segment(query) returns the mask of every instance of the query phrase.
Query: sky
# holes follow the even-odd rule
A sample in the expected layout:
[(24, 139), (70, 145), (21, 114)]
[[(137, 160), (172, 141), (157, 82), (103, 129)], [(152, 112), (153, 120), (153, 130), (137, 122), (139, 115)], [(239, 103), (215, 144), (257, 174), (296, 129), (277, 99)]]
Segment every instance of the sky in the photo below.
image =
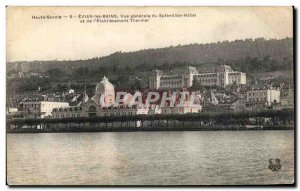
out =
[[(262, 37), (268, 39), (273, 38), (280, 39), (288, 37), (293, 37), (293, 11), (292, 7), (117, 7), (8, 7), (6, 11), (6, 29), (7, 61), (58, 60), (74, 60), (105, 56), (118, 51), (127, 52), (135, 51), (152, 48), (159, 48), (196, 43), (209, 43), (227, 40), (232, 41), (237, 39), (258, 38)], [(94, 15), (111, 14), (117, 14), (120, 20), (120, 15), (153, 14), (192, 14), (196, 17), (164, 18), (150, 18), (148, 22), (118, 23), (81, 23), (79, 18), (73, 18), (79, 14), (83, 15), (90, 14)], [(72, 19), (67, 18), (57, 19), (32, 19), (32, 16), (48, 15), (65, 16), (73, 15)]]

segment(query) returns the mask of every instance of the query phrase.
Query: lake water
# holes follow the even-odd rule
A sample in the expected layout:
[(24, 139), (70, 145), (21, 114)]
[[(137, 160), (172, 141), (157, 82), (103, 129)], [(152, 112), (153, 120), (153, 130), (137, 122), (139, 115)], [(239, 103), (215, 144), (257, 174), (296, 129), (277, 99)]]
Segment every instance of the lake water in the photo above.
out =
[[(247, 185), (256, 184), (284, 184), (293, 183), (294, 179), (294, 131), (176, 131), (170, 132), (116, 132), (94, 133), (69, 133), (7, 134), (7, 182), (11, 185), (113, 185), (216, 185), (239, 184)], [(277, 159), (281, 160), (281, 170), (274, 172), (268, 169), (269, 159)]]

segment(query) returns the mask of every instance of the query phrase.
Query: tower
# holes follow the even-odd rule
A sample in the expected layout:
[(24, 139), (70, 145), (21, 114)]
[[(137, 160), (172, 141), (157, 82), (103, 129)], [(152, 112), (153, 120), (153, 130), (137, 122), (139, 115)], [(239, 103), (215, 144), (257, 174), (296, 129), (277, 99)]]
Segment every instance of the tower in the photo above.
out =
[(160, 70), (155, 70), (151, 75), (149, 78), (149, 89), (160, 89), (160, 79), (161, 77), (163, 72)]
[(82, 100), (82, 104), (85, 105), (85, 104), (88, 100), (88, 95), (86, 93), (86, 83), (84, 86), (84, 91)]

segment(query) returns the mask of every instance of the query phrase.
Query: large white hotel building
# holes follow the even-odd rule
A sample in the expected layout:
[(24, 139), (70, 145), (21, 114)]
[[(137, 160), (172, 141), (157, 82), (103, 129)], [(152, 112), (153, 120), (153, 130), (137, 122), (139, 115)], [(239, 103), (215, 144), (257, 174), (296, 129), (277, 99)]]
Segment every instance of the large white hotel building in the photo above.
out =
[(178, 75), (170, 75), (164, 74), (164, 72), (160, 70), (155, 70), (149, 78), (149, 88), (154, 90), (155, 89), (177, 89), (188, 88), (192, 86), (194, 79), (198, 81), (201, 85), (206, 86), (216, 86), (225, 88), (228, 85), (232, 85), (235, 81), (238, 85), (242, 84), (246, 84), (246, 74), (238, 71), (234, 71), (230, 66), (226, 65), (222, 65), (218, 67), (216, 72), (210, 73), (199, 73), (195, 67), (187, 67), (182, 74)]

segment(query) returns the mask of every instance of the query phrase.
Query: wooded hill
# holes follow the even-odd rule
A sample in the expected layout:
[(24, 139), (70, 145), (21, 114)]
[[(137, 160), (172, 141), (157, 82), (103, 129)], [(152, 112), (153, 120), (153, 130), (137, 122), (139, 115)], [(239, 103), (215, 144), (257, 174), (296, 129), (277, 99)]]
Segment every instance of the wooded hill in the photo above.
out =
[(66, 72), (71, 72), (81, 67), (85, 67), (94, 72), (100, 67), (104, 67), (116, 72), (117, 69), (131, 68), (135, 68), (139, 70), (147, 71), (152, 69), (161, 67), (165, 68), (184, 65), (189, 65), (200, 66), (206, 64), (220, 64), (225, 63), (231, 65), (237, 69), (247, 72), (252, 71), (271, 71), (285, 69), (291, 69), (293, 61), (293, 38), (287, 38), (278, 40), (274, 39), (266, 40), (262, 38), (253, 40), (251, 39), (219, 42), (206, 44), (194, 44), (173, 46), (164, 48), (150, 49), (141, 50), (133, 52), (117, 52), (107, 56), (94, 58), (86, 60), (64, 61), (46, 61), (16, 62), (8, 63), (8, 72), (17, 68), (17, 63), (22, 63), (22, 67), (24, 71), (45, 72), (52, 69), (57, 68)]
[[(76, 89), (82, 89), (85, 83), (89, 89), (94, 90), (95, 85), (101, 80), (104, 75), (118, 88), (138, 89), (147, 87), (149, 74), (151, 70), (158, 69), (169, 71), (182, 71), (181, 67), (189, 65), (197, 67), (199, 72), (211, 72), (221, 64), (226, 64), (231, 66), (234, 70), (246, 72), (248, 80), (254, 79), (259, 81), (258, 73), (262, 76), (273, 74), (277, 74), (276, 81), (283, 81), (292, 82), (293, 57), (293, 38), (287, 38), (278, 40), (274, 39), (266, 40), (261, 38), (257, 39), (237, 40), (230, 42), (227, 41), (207, 44), (200, 44), (180, 45), (172, 47), (142, 50), (133, 52), (117, 52), (105, 57), (99, 57), (86, 60), (66, 61), (43, 61), (17, 62), (7, 63), (7, 74), (10, 75), (19, 71), (28, 72), (39, 72), (50, 77), (46, 79), (19, 79), (7, 80), (7, 93), (16, 92), (33, 91), (40, 87), (42, 91), (60, 91), (67, 88), (67, 84), (74, 84), (72, 87)], [(22, 63), (21, 68), (19, 63)]]

